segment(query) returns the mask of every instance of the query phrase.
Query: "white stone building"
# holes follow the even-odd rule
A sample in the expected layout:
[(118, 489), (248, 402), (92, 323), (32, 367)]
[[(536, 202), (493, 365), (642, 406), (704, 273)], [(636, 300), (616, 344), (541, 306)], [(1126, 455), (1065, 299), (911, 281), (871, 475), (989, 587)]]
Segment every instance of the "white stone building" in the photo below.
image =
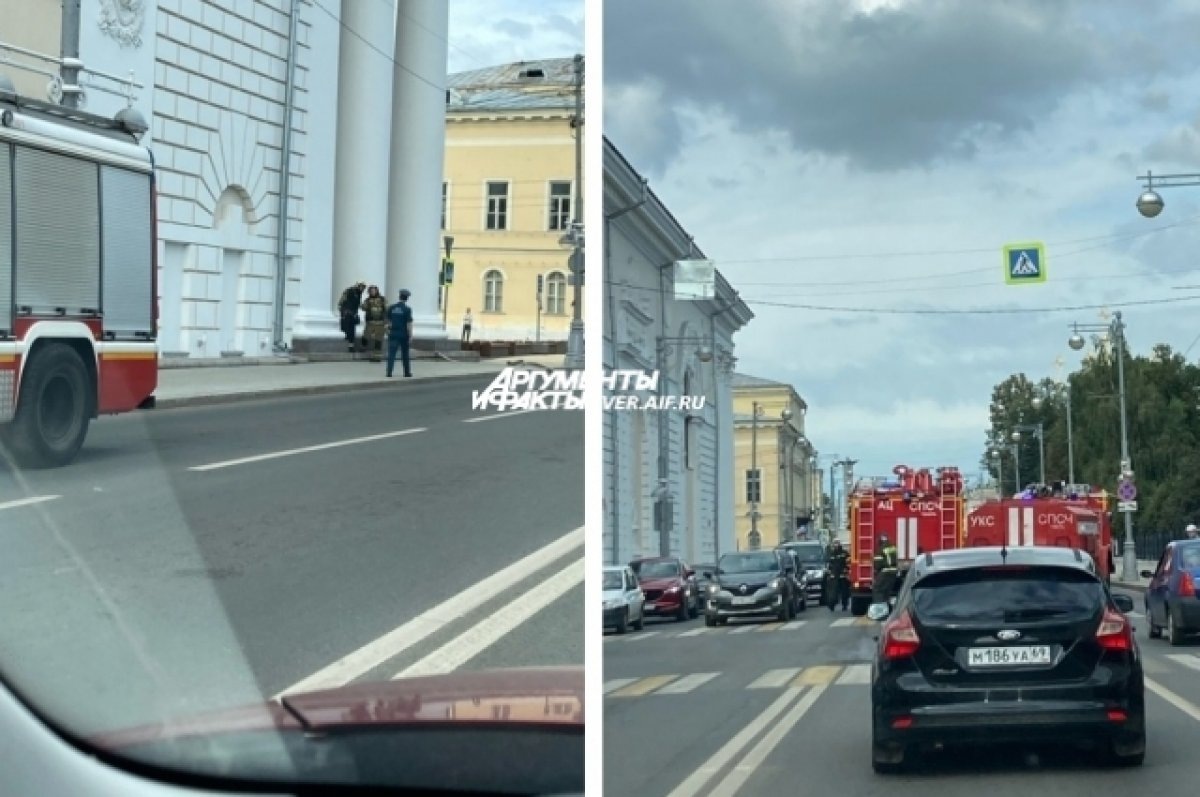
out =
[(675, 554), (692, 564), (713, 562), (718, 554), (734, 548), (732, 409), (733, 334), (754, 316), (718, 272), (715, 299), (695, 301), (675, 300), (672, 288), (672, 265), (676, 260), (705, 258), (691, 237), (610, 141), (604, 140), (605, 285), (603, 369), (659, 370), (664, 395), (704, 395), (706, 403), (700, 412), (606, 412), (604, 416), (604, 562), (621, 564), (641, 555)]
[[(401, 287), (411, 290), (418, 339), (446, 338), (437, 304), (448, 14), (444, 0), (403, 0), (403, 15), (391, 0), (81, 0), (78, 32), (87, 110), (110, 116), (130, 102), (151, 124), (144, 143), (153, 150), (158, 170), (160, 349), (166, 357), (265, 356), (275, 351), (336, 350), (341, 336), (333, 310), (342, 288), (360, 279), (378, 285), (392, 301)], [(140, 82), (129, 99), (108, 76)], [(47, 13), (44, 18), (55, 27), (65, 15)], [(22, 31), (0, 33), (5, 42)], [(47, 40), (46, 32), (25, 39)]]

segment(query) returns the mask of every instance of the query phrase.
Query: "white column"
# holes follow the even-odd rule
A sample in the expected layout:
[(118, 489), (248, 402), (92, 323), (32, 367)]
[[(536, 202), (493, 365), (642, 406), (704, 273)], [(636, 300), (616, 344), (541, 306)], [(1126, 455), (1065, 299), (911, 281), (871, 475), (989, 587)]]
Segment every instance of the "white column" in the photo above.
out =
[[(384, 284), (387, 249), (388, 203), (387, 171), (391, 158), (391, 115), (389, 111), (393, 72), (391, 35), (396, 17), (394, 0), (343, 0), (338, 75), (337, 128), (333, 286), (334, 300), (343, 288), (361, 279), (368, 284)], [(315, 151), (312, 160), (321, 158)]]
[[(340, 341), (342, 336), (334, 310), (334, 203), (328, 187), (335, 184), (335, 162), (326, 155), (337, 150), (337, 117), (322, 110), (338, 106), (338, 72), (325, 66), (338, 59), (341, 30), (339, 19), (308, 5), (300, 5), (310, 25), (308, 47), (298, 48), (298, 62), (307, 70), (305, 92), (297, 94), (297, 104), (306, 111), (307, 131), (305, 150), (307, 170), (300, 303), (293, 324), (292, 345), (295, 350), (310, 350), (316, 340)], [(333, 3), (328, 10), (335, 15), (340, 12), (339, 6)]]
[(395, 28), (395, 60), (406, 68), (395, 67), (392, 83), (390, 188), (387, 227), (387, 268), (386, 291), (391, 302), (402, 287), (412, 291), (410, 302), (414, 315), (414, 337), (421, 339), (445, 339), (448, 335), (438, 307), (438, 272), (443, 254), (440, 230), (440, 208), (445, 146), (445, 79), (447, 72), (448, 7), (444, 0), (404, 0), (404, 15), (398, 16)]

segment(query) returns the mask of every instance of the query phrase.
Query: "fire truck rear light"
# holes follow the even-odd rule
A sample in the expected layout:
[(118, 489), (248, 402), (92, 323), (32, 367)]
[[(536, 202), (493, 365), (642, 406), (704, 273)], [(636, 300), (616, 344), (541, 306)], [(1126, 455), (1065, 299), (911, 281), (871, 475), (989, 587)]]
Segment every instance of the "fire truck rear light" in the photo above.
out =
[(913, 720), (911, 716), (905, 716), (894, 719), (892, 723), (892, 729), (905, 729), (910, 728), (913, 724)]

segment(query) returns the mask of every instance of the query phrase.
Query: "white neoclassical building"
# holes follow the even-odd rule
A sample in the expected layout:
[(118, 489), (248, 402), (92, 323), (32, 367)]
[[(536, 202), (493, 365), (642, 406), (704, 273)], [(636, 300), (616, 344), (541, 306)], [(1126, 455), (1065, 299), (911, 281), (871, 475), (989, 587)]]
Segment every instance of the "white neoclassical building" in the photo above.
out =
[(277, 351), (336, 350), (341, 335), (333, 309), (342, 288), (357, 280), (379, 285), (393, 301), (401, 287), (411, 290), (417, 338), (435, 341), (447, 337), (437, 303), (445, 119), (448, 9), (444, 0), (398, 0), (355, 0), (81, 0), (77, 20), (59, 0), (0, 0), (0, 47), (18, 87), (42, 99), (72, 87), (55, 84), (57, 46), (75, 28), (85, 110), (110, 116), (130, 104), (151, 122), (145, 142), (155, 154), (158, 178), (160, 349), (167, 357), (265, 356)]
[(705, 258), (691, 237), (613, 144), (605, 139), (603, 168), (605, 230), (604, 369), (659, 370), (663, 395), (703, 395), (706, 403), (701, 411), (611, 411), (604, 413), (604, 562), (623, 563), (644, 555), (677, 555), (692, 564), (713, 562), (719, 553), (734, 549), (733, 411), (731, 377), (735, 363), (733, 337), (754, 315), (718, 271), (713, 299), (677, 300), (672, 289), (672, 267), (676, 260)]

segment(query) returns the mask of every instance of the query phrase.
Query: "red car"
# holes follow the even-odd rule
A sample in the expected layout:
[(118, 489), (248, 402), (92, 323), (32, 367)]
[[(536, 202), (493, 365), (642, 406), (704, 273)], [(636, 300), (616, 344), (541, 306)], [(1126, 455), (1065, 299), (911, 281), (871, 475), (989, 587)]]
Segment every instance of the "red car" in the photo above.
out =
[(630, 563), (645, 596), (644, 612), (648, 616), (667, 616), (683, 621), (699, 616), (700, 598), (695, 584), (694, 571), (678, 557), (656, 557), (636, 560)]

